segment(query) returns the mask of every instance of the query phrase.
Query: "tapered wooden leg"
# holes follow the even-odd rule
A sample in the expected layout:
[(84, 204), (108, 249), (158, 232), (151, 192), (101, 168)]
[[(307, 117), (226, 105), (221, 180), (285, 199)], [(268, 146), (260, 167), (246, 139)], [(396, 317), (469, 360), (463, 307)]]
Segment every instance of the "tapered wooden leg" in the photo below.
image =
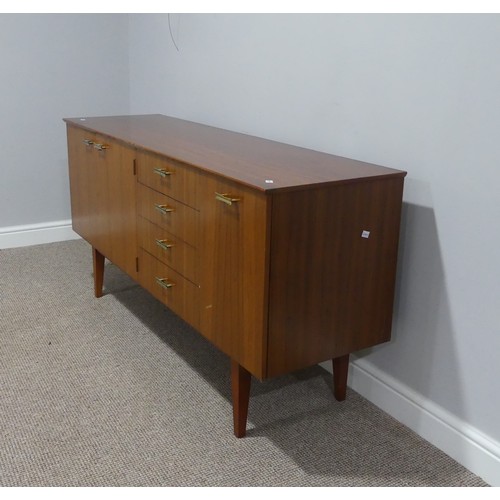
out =
[(103, 286), (104, 270), (105, 257), (96, 249), (92, 246), (93, 263), (94, 289), (95, 297), (99, 298), (103, 295), (102, 290)]
[(246, 428), (249, 402), (251, 381), (251, 374), (245, 369), (232, 359), (231, 361), (231, 376), (232, 394), (233, 410), (234, 432), (236, 437), (241, 438), (246, 435)]
[(342, 356), (332, 359), (333, 371), (333, 381), (334, 395), (336, 400), (340, 401), (344, 401), (346, 397), (347, 383), (348, 372), (349, 362), (349, 354)]

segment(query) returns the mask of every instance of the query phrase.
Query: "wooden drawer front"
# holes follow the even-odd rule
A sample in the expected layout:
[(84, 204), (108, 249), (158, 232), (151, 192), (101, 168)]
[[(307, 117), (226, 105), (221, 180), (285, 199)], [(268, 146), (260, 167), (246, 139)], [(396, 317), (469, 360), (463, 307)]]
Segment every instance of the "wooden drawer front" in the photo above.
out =
[(138, 186), (138, 210), (139, 214), (148, 220), (161, 227), (173, 235), (197, 248), (198, 234), (198, 212), (190, 207), (169, 197), (140, 184)]
[(181, 163), (171, 159), (142, 151), (137, 151), (138, 178), (139, 182), (188, 205), (197, 208), (198, 175), (196, 171)]
[(195, 248), (169, 233), (162, 228), (141, 217), (138, 217), (139, 246), (176, 271), (194, 283), (199, 285), (198, 272), (198, 268)]
[(144, 249), (139, 249), (139, 281), (142, 286), (179, 316), (196, 328), (199, 328), (199, 287), (195, 285), (145, 251)]

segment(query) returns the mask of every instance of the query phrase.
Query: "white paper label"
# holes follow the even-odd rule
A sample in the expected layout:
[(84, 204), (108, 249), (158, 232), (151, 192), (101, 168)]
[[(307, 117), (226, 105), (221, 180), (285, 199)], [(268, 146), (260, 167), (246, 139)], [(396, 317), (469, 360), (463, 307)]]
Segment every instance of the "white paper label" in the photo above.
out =
[(370, 231), (364, 230), (363, 229), (361, 236), (363, 238), (369, 238), (370, 234)]

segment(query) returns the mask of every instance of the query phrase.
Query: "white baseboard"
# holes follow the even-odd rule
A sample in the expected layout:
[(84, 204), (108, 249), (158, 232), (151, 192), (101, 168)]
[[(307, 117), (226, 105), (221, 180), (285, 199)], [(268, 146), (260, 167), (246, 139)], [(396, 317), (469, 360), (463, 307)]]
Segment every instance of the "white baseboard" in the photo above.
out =
[[(490, 438), (480, 431), (377, 368), (368, 360), (353, 357), (349, 367), (348, 385), (355, 391), (418, 434), (426, 440), (441, 450), (492, 486), (500, 486), (500, 443)], [(331, 363), (322, 363), (324, 368), (332, 372)]]
[(13, 248), (62, 241), (81, 238), (72, 229), (71, 224), (71, 220), (64, 220), (62, 221), (56, 221), (45, 223), (15, 226), (0, 228), (0, 249)]

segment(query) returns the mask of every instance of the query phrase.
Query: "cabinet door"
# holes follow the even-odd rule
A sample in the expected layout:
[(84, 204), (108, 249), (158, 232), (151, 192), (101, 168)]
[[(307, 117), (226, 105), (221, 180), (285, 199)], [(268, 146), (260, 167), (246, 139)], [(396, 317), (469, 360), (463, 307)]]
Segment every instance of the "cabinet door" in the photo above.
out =
[(107, 179), (106, 171), (98, 168), (96, 154), (94, 147), (96, 140), (95, 134), (82, 129), (69, 126), (67, 130), (70, 186), (71, 196), (72, 224), (75, 231), (101, 252), (105, 254), (108, 249), (106, 244), (107, 230), (106, 220), (103, 216), (106, 212), (106, 203)]
[(235, 183), (224, 181), (206, 174), (200, 185), (200, 222), (201, 238), (200, 253), (201, 332), (219, 348), (257, 377), (263, 379), (265, 366), (267, 302), (267, 284), (268, 200), (266, 195)]
[(104, 137), (74, 127), (68, 126), (68, 146), (73, 225), (74, 230), (107, 258), (131, 276), (135, 278), (137, 253), (136, 234), (136, 177), (134, 169), (134, 150)]
[(105, 196), (107, 233), (106, 243), (109, 248), (110, 260), (119, 267), (133, 277), (136, 276), (137, 240), (136, 223), (136, 175), (134, 163), (135, 150), (97, 135), (95, 140), (108, 147), (101, 151), (96, 150), (97, 160), (97, 168), (101, 171), (105, 171), (107, 180)]

